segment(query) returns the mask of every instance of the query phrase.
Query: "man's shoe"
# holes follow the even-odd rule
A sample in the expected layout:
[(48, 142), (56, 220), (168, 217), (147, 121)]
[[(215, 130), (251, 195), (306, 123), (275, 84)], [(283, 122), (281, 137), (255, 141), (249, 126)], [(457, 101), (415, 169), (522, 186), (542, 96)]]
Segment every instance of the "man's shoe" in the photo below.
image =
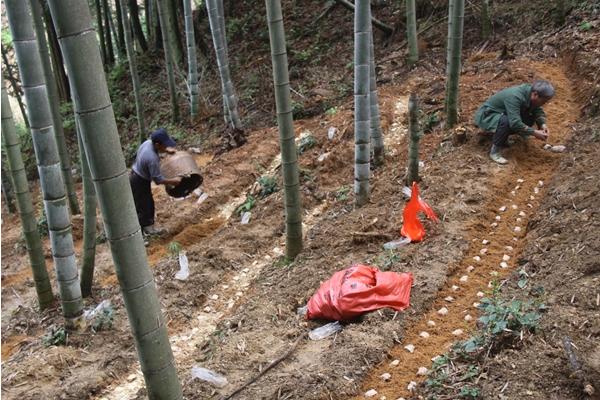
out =
[(142, 232), (146, 235), (151, 236), (158, 236), (166, 232), (166, 230), (162, 228), (157, 228), (153, 225), (149, 225), (142, 228)]
[(499, 146), (493, 145), (492, 146), (490, 152), (490, 158), (495, 162), (502, 165), (506, 164), (509, 162), (501, 155)]

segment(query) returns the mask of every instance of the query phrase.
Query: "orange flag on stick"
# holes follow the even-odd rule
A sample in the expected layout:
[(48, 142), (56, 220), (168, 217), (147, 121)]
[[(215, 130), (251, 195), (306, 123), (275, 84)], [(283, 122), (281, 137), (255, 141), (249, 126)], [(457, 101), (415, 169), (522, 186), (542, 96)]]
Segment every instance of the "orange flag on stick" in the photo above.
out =
[(413, 181), (411, 194), (411, 198), (405, 207), (403, 213), (403, 225), (401, 229), (401, 235), (408, 238), (413, 242), (421, 241), (425, 235), (425, 230), (417, 215), (420, 210), (425, 213), (427, 217), (435, 222), (439, 222), (439, 220), (430, 206), (423, 200), (419, 196), (419, 191), (417, 183)]

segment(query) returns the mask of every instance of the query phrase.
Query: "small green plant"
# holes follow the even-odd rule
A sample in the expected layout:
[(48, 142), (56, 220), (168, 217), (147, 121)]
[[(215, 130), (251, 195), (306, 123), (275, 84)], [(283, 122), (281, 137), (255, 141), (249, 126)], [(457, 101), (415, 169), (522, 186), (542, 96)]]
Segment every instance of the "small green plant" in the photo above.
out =
[(236, 214), (240, 215), (245, 212), (249, 211), (254, 207), (256, 203), (256, 199), (253, 196), (249, 195), (246, 198), (245, 202), (236, 209)]
[(419, 126), (422, 127), (422, 131), (425, 133), (430, 133), (441, 120), (437, 111), (429, 113), (425, 113), (420, 110)]
[(258, 180), (260, 187), (260, 192), (259, 194), (262, 199), (278, 191), (277, 182), (275, 176), (263, 175)]
[(98, 314), (94, 316), (91, 322), (90, 327), (93, 332), (97, 332), (110, 329), (113, 325), (114, 315), (114, 309), (110, 304), (105, 307), (101, 309), (101, 310)]
[(522, 270), (519, 270), (519, 279), (517, 283), (517, 286), (522, 289), (524, 289), (526, 286), (528, 282), (528, 275), (524, 269), (520, 269)]
[(42, 206), (39, 215), (37, 219), (37, 226), (38, 232), (42, 238), (48, 236), (48, 228), (49, 230), (47, 218), (45, 212), (45, 210)]
[(73, 102), (65, 102), (60, 104), (59, 110), (62, 118), (63, 124), (63, 129), (68, 132), (74, 132), (75, 128), (75, 118), (73, 110)]
[(342, 202), (347, 200), (348, 198), (348, 194), (350, 193), (351, 187), (349, 186), (342, 186), (341, 188), (336, 191), (335, 197), (337, 201)]
[(179, 242), (175, 241), (171, 241), (168, 245), (167, 249), (168, 249), (169, 254), (174, 257), (177, 257), (181, 251), (182, 250), (182, 246)]
[(289, 258), (285, 256), (280, 256), (273, 264), (273, 266), (277, 268), (289, 267), (294, 261), (294, 260)]
[(12, 48), (12, 36), (9, 29), (6, 29), (6, 25), (5, 27), (1, 32), (1, 41), (2, 47), (6, 50)]
[(587, 31), (593, 29), (594, 26), (588, 21), (584, 21), (579, 25), (579, 29), (582, 31)]
[(325, 113), (328, 116), (333, 116), (338, 113), (338, 108), (336, 107), (330, 107), (332, 108), (328, 108)]
[(400, 255), (396, 254), (394, 250), (386, 250), (384, 253), (380, 254), (375, 262), (375, 264), (379, 266), (382, 271), (389, 271), (390, 267), (400, 261)]
[(301, 119), (304, 114), (305, 108), (303, 103), (292, 100), (292, 114), (295, 119)]
[(317, 140), (315, 138), (312, 134), (307, 134), (309, 135), (302, 136), (298, 144), (298, 153), (301, 154), (312, 148), (317, 144)]
[(42, 336), (42, 341), (43, 345), (47, 347), (52, 346), (65, 345), (67, 342), (68, 335), (64, 327), (51, 327), (46, 335)]

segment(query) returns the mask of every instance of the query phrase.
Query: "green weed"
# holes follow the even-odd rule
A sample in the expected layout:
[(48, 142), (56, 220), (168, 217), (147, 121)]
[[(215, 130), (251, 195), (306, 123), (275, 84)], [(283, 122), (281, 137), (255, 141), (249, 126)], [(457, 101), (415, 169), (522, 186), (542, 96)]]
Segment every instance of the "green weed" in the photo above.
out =
[(256, 203), (256, 199), (253, 196), (249, 195), (246, 198), (245, 202), (236, 209), (236, 214), (240, 215), (245, 212), (249, 211), (254, 207)]
[(47, 334), (42, 337), (42, 341), (43, 345), (47, 347), (52, 346), (65, 345), (67, 342), (68, 335), (64, 327), (59, 327), (57, 328), (53, 327), (49, 329)]
[(260, 190), (259, 194), (262, 199), (278, 191), (277, 182), (275, 177), (266, 175), (262, 175), (258, 180), (260, 186)]
[(351, 188), (350, 186), (342, 186), (341, 188), (336, 191), (335, 197), (337, 201), (342, 202), (347, 200), (350, 192)]
[(168, 244), (167, 249), (169, 253), (172, 257), (177, 257), (181, 251), (182, 250), (182, 246), (179, 242), (175, 241), (172, 241)]
[(42, 206), (39, 212), (39, 215), (37, 219), (37, 226), (38, 232), (42, 238), (48, 236), (48, 229), (49, 229), (44, 207)]
[(99, 313), (94, 317), (90, 325), (93, 332), (98, 332), (103, 330), (107, 330), (112, 328), (114, 317), (114, 310), (111, 305), (108, 305)]
[(309, 134), (310, 135), (302, 136), (298, 144), (298, 153), (301, 154), (314, 147), (317, 143), (317, 141), (313, 135)]

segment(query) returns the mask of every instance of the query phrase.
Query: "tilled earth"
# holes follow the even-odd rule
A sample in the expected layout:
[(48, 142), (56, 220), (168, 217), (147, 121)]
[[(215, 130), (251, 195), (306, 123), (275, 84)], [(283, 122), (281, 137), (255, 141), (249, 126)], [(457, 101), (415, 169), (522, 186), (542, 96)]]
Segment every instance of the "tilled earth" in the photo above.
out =
[[(281, 191), (258, 200), (249, 224), (241, 225), (235, 210), (250, 192), (256, 194), (255, 180), (265, 174), (278, 177), (276, 127), (252, 132), (247, 145), (215, 158), (200, 156), (208, 199), (200, 205), (194, 195), (181, 201), (170, 201), (160, 188), (153, 189), (159, 206), (158, 221), (170, 230), (167, 236), (152, 242), (148, 249), (186, 399), (217, 398), (233, 391), (287, 351), (308, 330), (322, 325), (324, 321), (305, 321), (295, 312), (331, 274), (356, 262), (369, 263), (385, 270), (414, 273), (411, 306), (404, 314), (381, 309), (348, 324), (335, 337), (316, 342), (301, 338), (296, 348), (281, 363), (235, 397), (240, 399), (277, 398), (347, 398), (373, 388), (392, 399), (404, 394), (407, 382), (415, 379), (416, 369), (457, 339), (448, 333), (456, 328), (473, 329), (463, 318), (479, 290), (487, 288), (491, 270), (507, 277), (524, 259), (540, 284), (556, 288), (547, 302), (557, 311), (557, 319), (548, 320), (548, 340), (525, 353), (533, 359), (538, 352), (559, 358), (558, 339), (568, 330), (588, 366), (597, 362), (598, 304), (592, 287), (597, 286), (597, 214), (598, 177), (593, 164), (598, 145), (592, 129), (587, 139), (575, 138), (564, 156), (543, 151), (539, 142), (518, 142), (506, 153), (513, 163), (504, 168), (487, 161), (488, 143), (480, 143), (469, 119), (480, 103), (496, 90), (540, 76), (553, 80), (559, 92), (548, 108), (554, 144), (564, 144), (572, 134), (579, 108), (566, 69), (554, 61), (535, 62), (526, 57), (504, 62), (498, 70), (497, 54), (480, 52), (467, 59), (461, 84), (461, 118), (470, 138), (465, 146), (453, 147), (450, 134), (438, 127), (420, 140), (422, 197), (434, 207), (442, 222), (436, 226), (426, 222), (426, 239), (393, 252), (382, 251), (383, 242), (399, 236), (404, 198), (401, 192), (406, 164), (406, 104), (410, 90), (418, 91), (425, 113), (438, 109), (443, 100), (443, 68), (424, 67), (403, 85), (380, 87), (381, 112), (387, 148), (386, 164), (372, 172), (371, 203), (357, 210), (352, 206), (353, 146), (352, 104), (340, 104), (332, 114), (295, 122), (297, 136), (308, 131), (316, 140), (315, 146), (300, 155), (305, 231), (305, 250), (292, 264), (283, 261), (284, 223)], [(144, 397), (143, 383), (107, 245), (99, 245), (94, 295), (86, 304), (88, 308), (110, 298), (115, 308), (115, 323), (111, 330), (70, 335), (66, 346), (43, 347), (40, 339), (48, 327), (61, 325), (60, 311), (56, 308), (36, 314), (32, 283), (23, 250), (16, 245), (19, 239), (18, 219), (2, 216), (2, 395), (9, 399), (68, 398), (120, 399)], [(531, 381), (507, 375), (507, 370), (490, 368), (487, 390), (491, 395), (511, 379), (504, 393), (521, 393)], [(190, 276), (185, 282), (173, 279), (179, 265), (167, 247), (172, 240), (182, 245), (190, 261)], [(226, 376), (229, 383), (221, 389), (190, 377), (193, 365), (208, 368)], [(381, 383), (379, 376), (393, 358), (404, 360), (389, 383)], [(497, 269), (507, 245), (513, 247), (509, 269)], [(452, 305), (443, 303), (453, 284), (461, 288)], [(435, 317), (435, 311), (443, 304), (451, 311), (445, 320)], [(401, 347), (411, 342), (419, 349), (409, 358)], [(491, 226), (502, 205), (509, 207), (495, 228)], [(478, 262), (483, 238), (492, 242)], [(563, 275), (547, 274), (551, 264), (563, 269)], [(475, 266), (467, 281), (460, 280), (470, 264)], [(425, 328), (431, 333), (428, 341), (417, 338)], [(330, 126), (338, 129), (332, 141), (326, 136)], [(426, 328), (426, 321), (437, 318), (436, 329)], [(578, 383), (569, 383), (569, 393), (577, 393)], [(525, 371), (526, 356), (514, 369)], [(564, 368), (556, 368), (551, 374), (564, 373)], [(546, 183), (536, 193), (539, 179)], [(359, 233), (376, 233), (381, 236), (363, 236)], [(75, 220), (77, 233), (82, 221)]]

